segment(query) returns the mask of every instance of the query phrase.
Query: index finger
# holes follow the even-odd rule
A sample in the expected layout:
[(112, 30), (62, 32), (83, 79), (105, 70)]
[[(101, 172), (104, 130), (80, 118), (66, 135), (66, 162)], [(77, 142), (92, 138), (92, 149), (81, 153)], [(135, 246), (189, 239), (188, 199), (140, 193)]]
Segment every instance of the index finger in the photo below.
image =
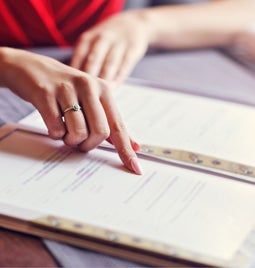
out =
[(108, 89), (102, 97), (101, 102), (106, 114), (110, 131), (110, 138), (116, 149), (122, 161), (127, 168), (133, 171), (140, 176), (142, 174), (142, 170), (138, 161), (137, 156), (132, 146), (130, 137), (116, 105), (115, 101), (110, 91)]

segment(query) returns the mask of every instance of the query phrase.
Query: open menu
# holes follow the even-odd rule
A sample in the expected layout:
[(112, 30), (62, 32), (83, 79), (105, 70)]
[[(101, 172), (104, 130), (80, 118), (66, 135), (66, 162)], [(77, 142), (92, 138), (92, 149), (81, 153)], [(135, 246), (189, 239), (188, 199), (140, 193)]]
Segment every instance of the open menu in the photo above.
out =
[[(0, 159), (2, 174), (0, 181), (0, 226), (58, 240), (71, 244), (152, 265), (169, 266), (173, 260), (197, 263), (222, 267), (248, 267), (255, 257), (254, 251), (255, 237), (255, 179), (243, 180), (244, 175), (240, 175), (240, 179), (174, 164), (143, 156), (140, 161), (144, 171), (142, 176), (132, 174), (123, 167), (116, 152), (99, 148), (87, 153), (83, 153), (66, 146), (60, 141), (51, 140), (46, 134), (45, 126), (38, 113), (34, 112), (18, 124), (8, 124), (0, 129)], [(237, 104), (155, 88), (127, 84), (122, 86), (114, 93), (125, 122), (133, 137), (141, 143), (168, 148), (176, 148), (181, 150), (194, 152), (251, 166), (255, 166), (255, 108)]]

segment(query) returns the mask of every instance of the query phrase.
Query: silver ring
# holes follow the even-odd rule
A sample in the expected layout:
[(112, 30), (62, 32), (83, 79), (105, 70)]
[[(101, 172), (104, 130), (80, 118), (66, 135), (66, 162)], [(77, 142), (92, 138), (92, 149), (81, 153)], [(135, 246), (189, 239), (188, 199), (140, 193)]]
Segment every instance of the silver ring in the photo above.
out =
[(62, 112), (65, 113), (72, 110), (74, 111), (78, 111), (81, 110), (81, 106), (78, 104), (76, 103), (71, 106), (67, 108)]

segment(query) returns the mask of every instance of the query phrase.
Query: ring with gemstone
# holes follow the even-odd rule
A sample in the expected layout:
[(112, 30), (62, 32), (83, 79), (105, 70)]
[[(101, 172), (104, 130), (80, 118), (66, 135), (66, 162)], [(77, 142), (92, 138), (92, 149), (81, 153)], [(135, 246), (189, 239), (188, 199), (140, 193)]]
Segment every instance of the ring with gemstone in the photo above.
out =
[(77, 111), (81, 110), (81, 106), (78, 104), (76, 103), (71, 106), (67, 108), (62, 112), (65, 113), (69, 111)]

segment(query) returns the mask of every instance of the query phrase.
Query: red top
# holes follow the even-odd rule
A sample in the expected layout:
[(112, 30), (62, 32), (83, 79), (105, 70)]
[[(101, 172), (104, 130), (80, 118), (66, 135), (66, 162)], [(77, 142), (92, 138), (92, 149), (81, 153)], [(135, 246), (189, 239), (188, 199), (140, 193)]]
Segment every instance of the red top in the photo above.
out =
[(19, 1), (15, 0), (0, 0), (0, 45), (3, 46), (22, 47), (41, 46), (68, 46), (74, 44), (80, 33), (84, 31), (96, 23), (102, 21), (107, 17), (121, 10), (124, 0), (23, 0)]

